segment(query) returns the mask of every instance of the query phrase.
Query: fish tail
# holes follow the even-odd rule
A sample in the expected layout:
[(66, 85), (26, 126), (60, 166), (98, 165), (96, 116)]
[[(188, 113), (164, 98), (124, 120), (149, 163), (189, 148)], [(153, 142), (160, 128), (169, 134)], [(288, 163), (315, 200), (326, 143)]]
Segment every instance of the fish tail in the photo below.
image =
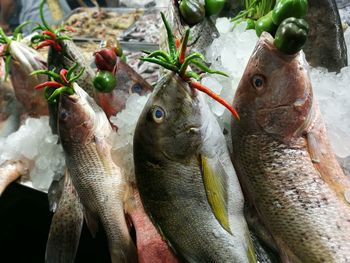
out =
[(52, 219), (49, 235), (46, 247), (45, 262), (50, 263), (72, 263), (74, 262), (80, 239), (81, 232), (83, 224), (83, 208), (73, 186), (70, 178), (67, 173), (66, 173), (63, 193), (58, 205), (57, 209)]

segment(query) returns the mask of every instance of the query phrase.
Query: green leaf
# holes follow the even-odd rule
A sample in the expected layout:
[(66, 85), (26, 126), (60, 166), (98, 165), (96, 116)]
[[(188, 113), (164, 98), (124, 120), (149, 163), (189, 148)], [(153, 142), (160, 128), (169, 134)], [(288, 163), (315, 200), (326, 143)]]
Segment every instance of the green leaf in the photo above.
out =
[(176, 58), (176, 47), (173, 33), (169, 24), (165, 17), (164, 13), (162, 12), (161, 11), (161, 16), (166, 29), (168, 40), (169, 49), (170, 57), (171, 57), (174, 62)]

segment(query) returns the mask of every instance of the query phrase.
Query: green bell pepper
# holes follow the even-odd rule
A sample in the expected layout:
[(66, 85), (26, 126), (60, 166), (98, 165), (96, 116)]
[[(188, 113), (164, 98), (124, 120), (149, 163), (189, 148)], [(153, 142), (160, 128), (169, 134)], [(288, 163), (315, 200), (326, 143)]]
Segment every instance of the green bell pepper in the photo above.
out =
[(255, 20), (249, 18), (247, 19), (246, 20), (247, 23), (246, 30), (255, 29)]
[(205, 10), (206, 16), (218, 15), (224, 7), (226, 0), (205, 0)]
[(197, 0), (182, 0), (179, 5), (179, 9), (182, 17), (187, 24), (191, 26), (192, 26), (201, 22), (205, 17), (205, 9), (204, 5)]
[(282, 22), (278, 28), (275, 36), (274, 45), (281, 51), (289, 55), (294, 54), (301, 50), (305, 43), (306, 42), (309, 29), (308, 23), (303, 19), (299, 19), (292, 17), (286, 19)]
[(107, 93), (112, 91), (115, 87), (117, 83), (117, 81), (113, 73), (109, 71), (99, 71), (96, 75), (93, 80), (93, 84), (96, 89), (101, 92)]
[(276, 5), (273, 10), (272, 17), (273, 22), (277, 25), (281, 25), (279, 24), (284, 20), (289, 17), (302, 18), (304, 18), (307, 12), (308, 8), (308, 1), (306, 0), (280, 0)]
[(277, 27), (273, 22), (272, 19), (272, 11), (270, 11), (270, 12), (256, 21), (255, 26), (256, 33), (259, 38), (263, 31), (269, 32), (273, 37), (276, 31)]

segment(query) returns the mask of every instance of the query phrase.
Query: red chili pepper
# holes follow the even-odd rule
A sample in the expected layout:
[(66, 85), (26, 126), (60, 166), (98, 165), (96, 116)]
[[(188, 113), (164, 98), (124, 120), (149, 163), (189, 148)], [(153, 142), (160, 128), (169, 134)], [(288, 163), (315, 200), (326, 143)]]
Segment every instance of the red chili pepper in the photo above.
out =
[(182, 64), (183, 64), (184, 60), (185, 60), (186, 54), (187, 45), (185, 43), (182, 47), (181, 51), (180, 52), (179, 59), (179, 63)]
[(51, 45), (58, 51), (60, 51), (58, 52), (62, 51), (62, 47), (56, 42), (54, 40), (48, 39), (49, 40), (45, 40), (39, 44), (36, 48), (37, 49), (38, 49)]
[(60, 74), (61, 78), (63, 79), (66, 84), (68, 84), (68, 79), (67, 81), (66, 75), (68, 71), (65, 69), (61, 69)]
[(50, 31), (46, 30), (41, 32), (43, 33), (41, 34), (46, 35), (50, 36), (53, 40), (56, 40), (57, 36), (55, 35), (56, 34)]
[(49, 81), (45, 82), (36, 86), (35, 85), (35, 89), (41, 89), (46, 87), (49, 86), (58, 88), (64, 86), (63, 84), (56, 81)]
[(175, 41), (175, 45), (177, 50), (180, 46), (181, 44), (181, 43), (180, 39), (176, 38)]
[(42, 42), (35, 48), (38, 49), (43, 48), (43, 47), (51, 45), (55, 45), (56, 42), (53, 40), (46, 40)]
[(215, 93), (208, 88), (198, 82), (194, 81), (189, 81), (189, 84), (191, 87), (201, 91), (205, 93), (218, 102), (228, 109), (236, 119), (240, 120), (240, 118), (236, 110), (228, 103), (225, 100)]

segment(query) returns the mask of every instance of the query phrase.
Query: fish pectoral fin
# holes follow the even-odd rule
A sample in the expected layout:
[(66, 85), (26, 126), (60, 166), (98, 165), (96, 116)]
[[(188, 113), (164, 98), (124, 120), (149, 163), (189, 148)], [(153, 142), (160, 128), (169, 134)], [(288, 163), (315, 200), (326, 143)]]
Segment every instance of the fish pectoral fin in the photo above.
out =
[(99, 221), (97, 217), (85, 207), (84, 208), (84, 217), (88, 228), (90, 232), (93, 237), (94, 238), (95, 238), (98, 231), (99, 225)]
[(315, 135), (312, 131), (311, 131), (307, 133), (306, 137), (308, 145), (308, 151), (310, 155), (310, 157), (313, 163), (320, 163), (321, 154), (320, 150), (318, 146), (317, 139)]
[(199, 156), (201, 170), (205, 189), (207, 195), (208, 201), (215, 216), (221, 225), (228, 233), (232, 234), (230, 227), (228, 213), (228, 209), (227, 205), (228, 195), (226, 187), (225, 176), (225, 171), (220, 162), (215, 158), (208, 158), (203, 155)]

